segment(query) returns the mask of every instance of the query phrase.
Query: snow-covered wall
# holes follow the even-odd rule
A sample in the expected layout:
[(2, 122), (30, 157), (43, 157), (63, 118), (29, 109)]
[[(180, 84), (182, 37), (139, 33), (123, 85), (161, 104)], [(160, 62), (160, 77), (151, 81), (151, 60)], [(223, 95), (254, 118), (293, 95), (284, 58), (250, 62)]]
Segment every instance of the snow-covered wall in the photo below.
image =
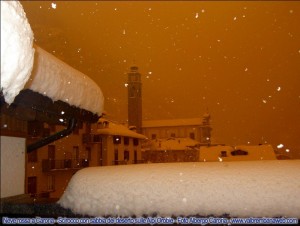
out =
[(32, 69), (34, 57), (34, 49), (32, 48), (33, 42), (33, 33), (28, 22), (22, 6), (18, 1), (1, 1), (1, 89), (4, 95), (5, 101), (9, 104), (13, 102), (15, 98), (23, 88), (30, 75)]
[(66, 208), (70, 208), (75, 213), (93, 216), (139, 216), (156, 214), (163, 217), (178, 216), (189, 216), (194, 215), (207, 216), (211, 215), (218, 216), (228, 214), (232, 217), (300, 217), (300, 160), (272, 160), (268, 161), (215, 162), (143, 164), (122, 166), (91, 167), (80, 170), (73, 176), (65, 192), (58, 203)]
[(34, 46), (36, 50), (35, 55), (35, 59), (33, 69), (30, 78), (24, 87), (49, 97), (54, 101), (59, 100), (94, 113), (100, 115), (101, 115), (103, 110), (104, 98), (101, 90), (97, 84), (87, 76), (79, 71), (66, 64), (38, 46)]

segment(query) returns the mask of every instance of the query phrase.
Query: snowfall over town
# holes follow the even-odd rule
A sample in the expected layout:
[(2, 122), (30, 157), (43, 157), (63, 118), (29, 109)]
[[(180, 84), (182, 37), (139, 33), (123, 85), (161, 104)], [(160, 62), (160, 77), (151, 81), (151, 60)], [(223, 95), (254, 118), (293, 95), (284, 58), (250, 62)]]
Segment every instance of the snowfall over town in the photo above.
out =
[[(259, 158), (255, 161), (246, 161), (226, 162), (218, 160), (212, 162), (170, 163), (129, 165), (124, 166), (89, 167), (78, 171), (72, 178), (63, 195), (58, 202), (63, 207), (77, 214), (93, 216), (137, 216), (152, 215), (165, 217), (198, 215), (203, 216), (222, 216), (226, 214), (232, 217), (300, 217), (300, 160), (267, 160)], [(103, 111), (103, 95), (99, 87), (87, 76), (67, 65), (39, 47), (33, 45), (33, 35), (20, 2), (15, 1), (1, 1), (1, 88), (6, 102), (10, 104), (22, 89), (31, 89), (54, 100), (61, 100), (67, 103), (92, 112), (101, 115)], [(195, 146), (193, 142), (183, 138), (180, 145)], [(113, 124), (114, 130), (122, 134), (128, 135), (129, 131), (124, 131)], [(163, 145), (175, 145), (173, 140), (167, 140)], [(276, 157), (267, 155), (267, 159), (274, 159)], [(102, 130), (103, 133), (109, 134), (110, 130)], [(235, 149), (229, 147), (230, 152)]]

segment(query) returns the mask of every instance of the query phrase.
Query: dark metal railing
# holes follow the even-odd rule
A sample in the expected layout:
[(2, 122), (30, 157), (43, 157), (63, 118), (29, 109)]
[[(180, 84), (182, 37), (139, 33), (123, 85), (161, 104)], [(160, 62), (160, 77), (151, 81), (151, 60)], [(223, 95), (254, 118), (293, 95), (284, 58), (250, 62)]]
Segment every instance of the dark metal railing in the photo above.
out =
[(67, 159), (59, 160), (53, 159), (55, 160), (49, 159), (46, 159), (42, 160), (42, 168), (43, 172), (46, 172), (58, 170), (74, 169), (78, 169), (82, 168), (90, 166), (89, 165), (89, 160), (87, 159)]

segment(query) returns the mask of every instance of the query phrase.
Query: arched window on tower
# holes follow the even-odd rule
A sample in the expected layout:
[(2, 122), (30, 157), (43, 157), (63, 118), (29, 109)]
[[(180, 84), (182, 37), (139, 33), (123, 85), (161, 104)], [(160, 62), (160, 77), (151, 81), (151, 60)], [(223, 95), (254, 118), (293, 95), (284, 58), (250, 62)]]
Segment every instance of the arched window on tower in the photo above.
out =
[(131, 87), (130, 90), (129, 96), (131, 97), (135, 97), (136, 92), (136, 88), (135, 87)]

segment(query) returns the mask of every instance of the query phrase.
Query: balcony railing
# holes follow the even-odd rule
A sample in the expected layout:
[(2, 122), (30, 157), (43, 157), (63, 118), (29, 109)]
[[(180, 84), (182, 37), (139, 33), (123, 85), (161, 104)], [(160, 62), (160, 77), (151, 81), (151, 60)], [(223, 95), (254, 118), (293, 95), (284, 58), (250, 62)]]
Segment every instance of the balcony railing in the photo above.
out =
[(90, 166), (89, 165), (89, 160), (85, 159), (69, 159), (57, 160), (46, 159), (42, 160), (42, 168), (43, 172), (46, 172), (59, 170), (78, 169), (79, 169)]
[(132, 163), (135, 164), (142, 164), (147, 162), (144, 160), (133, 160)]
[(146, 161), (144, 160), (134, 160), (130, 162), (131, 161), (121, 160), (116, 160), (112, 161), (112, 164), (115, 165), (120, 165), (135, 164), (139, 164), (146, 163)]
[(114, 160), (113, 162), (112, 160), (112, 165), (127, 165), (128, 163), (128, 161), (122, 160)]

